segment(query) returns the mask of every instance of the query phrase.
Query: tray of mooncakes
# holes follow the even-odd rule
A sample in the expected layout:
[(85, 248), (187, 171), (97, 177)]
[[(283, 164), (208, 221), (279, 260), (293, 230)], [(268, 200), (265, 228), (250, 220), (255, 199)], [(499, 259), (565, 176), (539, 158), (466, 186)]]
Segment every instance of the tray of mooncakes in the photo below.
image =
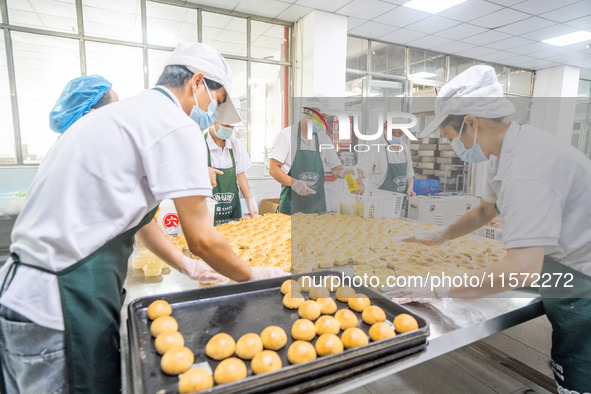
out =
[(429, 332), (428, 322), (368, 287), (347, 286), (339, 271), (320, 271), (312, 273), (139, 298), (128, 305), (128, 330), (134, 391), (138, 393), (156, 393), (203, 392), (207, 393), (306, 392), (324, 388), (425, 349)]

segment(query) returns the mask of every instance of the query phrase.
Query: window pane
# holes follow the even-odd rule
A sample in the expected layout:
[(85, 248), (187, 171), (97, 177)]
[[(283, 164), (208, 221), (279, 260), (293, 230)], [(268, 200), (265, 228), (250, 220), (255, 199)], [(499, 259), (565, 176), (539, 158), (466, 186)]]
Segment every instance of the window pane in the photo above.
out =
[(210, 45), (223, 54), (228, 54), (246, 56), (247, 54), (246, 40), (247, 36), (246, 31), (247, 23), (246, 19), (207, 12), (202, 12), (202, 21), (203, 25), (202, 32), (202, 41)]
[(533, 73), (528, 71), (522, 70), (511, 69), (510, 80), (509, 93), (531, 96), (532, 78)]
[(232, 72), (232, 82), (231, 91), (232, 97), (240, 100), (241, 104), (240, 115), (245, 125), (234, 127), (234, 136), (240, 140), (248, 150), (249, 143), (247, 123), (247, 113), (248, 109), (247, 92), (247, 65), (245, 61), (241, 61), (228, 59), (228, 63)]
[(78, 33), (76, 15), (75, 0), (30, 0), (26, 1), (18, 0), (7, 0), (9, 24), (30, 27), (72, 33)]
[(134, 95), (140, 92), (144, 88), (143, 77), (143, 62), (142, 49), (140, 48), (117, 45), (89, 42), (86, 43), (87, 73), (101, 75), (113, 84), (112, 88), (116, 92), (120, 99), (126, 98)]
[(262, 162), (268, 159), (268, 154), (273, 145), (276, 136), (284, 127), (283, 119), (288, 115), (282, 111), (287, 98), (284, 88), (286, 79), (287, 68), (282, 66), (257, 63), (252, 63), (251, 68), (250, 90), (251, 96), (250, 110), (251, 112), (251, 122), (248, 129), (253, 131), (251, 132), (250, 151), (252, 162)]
[(401, 46), (381, 43), (376, 42), (372, 42), (371, 63), (372, 71), (380, 73), (405, 77), (405, 47)]
[(26, 33), (12, 32), (20, 126), (24, 159), (25, 163), (40, 162), (58, 136), (49, 127), (48, 115), (67, 82), (80, 75), (79, 49), (77, 40), (50, 37)]
[(378, 79), (372, 78), (369, 82), (369, 97), (404, 97), (404, 82), (387, 80)]
[(0, 164), (12, 163), (16, 163), (16, 158), (14, 142), (14, 134), (11, 107), (11, 102), (9, 92), (8, 75), (4, 39), (4, 35), (0, 33), (0, 119), (2, 119), (0, 126)]
[(367, 81), (367, 77), (363, 74), (359, 74), (355, 73), (347, 72), (346, 77), (346, 82), (345, 97), (351, 97), (355, 96), (358, 97), (362, 97), (364, 90), (364, 85)]
[(449, 73), (448, 80), (452, 79), (456, 76), (470, 67), (474, 65), (474, 60), (466, 58), (450, 55), (449, 69)]
[(198, 42), (197, 14), (197, 10), (193, 9), (151, 2), (146, 2), (147, 24), (147, 39), (149, 44), (175, 47), (180, 43)]
[(83, 0), (84, 31), (86, 35), (104, 37), (127, 41), (142, 42), (142, 33), (139, 0)]
[(149, 77), (148, 86), (151, 88), (155, 86), (158, 80), (164, 69), (164, 65), (165, 61), (169, 58), (172, 52), (171, 51), (153, 50), (149, 49), (148, 52), (148, 59)]
[(409, 79), (430, 80), (444, 82), (445, 78), (446, 56), (442, 54), (431, 52), (413, 48), (409, 48)]
[(579, 79), (578, 93), (577, 97), (591, 97), (591, 81), (589, 80)]
[(278, 25), (257, 21), (251, 21), (251, 56), (257, 58), (281, 61), (289, 61), (289, 27)]
[(367, 71), (368, 40), (347, 36), (347, 62), (346, 67), (352, 69)]

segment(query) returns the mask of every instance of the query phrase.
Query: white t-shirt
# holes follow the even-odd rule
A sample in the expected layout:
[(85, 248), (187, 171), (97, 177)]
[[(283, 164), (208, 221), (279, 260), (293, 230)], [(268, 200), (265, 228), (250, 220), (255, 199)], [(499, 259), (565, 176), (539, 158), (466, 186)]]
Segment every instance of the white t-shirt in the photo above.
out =
[[(12, 234), (10, 250), (18, 254), (22, 262), (57, 271), (67, 268), (90, 254), (118, 235), (135, 226), (162, 200), (190, 196), (211, 196), (212, 189), (208, 175), (206, 145), (199, 127), (184, 113), (174, 95), (170, 92), (174, 102), (160, 92), (153, 90), (147, 90), (133, 97), (104, 107), (90, 113), (74, 123), (57, 142), (40, 167), (28, 193), (27, 203), (16, 221)], [(40, 325), (58, 330), (64, 329), (57, 277), (22, 265), (0, 302)], [(0, 282), (4, 280), (10, 261), (0, 270)]]
[[(283, 164), (281, 168), (287, 174), (291, 169), (297, 148), (296, 141), (298, 129), (297, 125), (290, 126), (282, 130), (277, 136), (270, 154), (270, 158), (274, 159)], [(326, 149), (319, 146), (320, 154), (323, 164), (325, 168), (332, 169), (342, 164), (336, 152), (336, 149)], [(308, 140), (302, 131), (300, 149), (305, 150), (315, 151), (315, 138)], [(318, 144), (326, 146), (334, 144), (329, 136), (324, 133), (318, 133)]]
[(208, 131), (206, 140), (210, 153), (212, 167), (217, 168), (229, 168), (232, 166), (232, 162), (230, 154), (230, 149), (232, 149), (236, 165), (236, 173), (239, 174), (244, 172), (253, 166), (248, 154), (244, 146), (241, 141), (234, 137), (230, 137), (225, 143), (225, 147), (223, 149), (217, 145), (211, 136), (212, 129), (210, 128)]
[[(372, 146), (372, 149), (366, 152), (359, 152), (357, 166), (363, 173), (365, 179), (369, 178), (367, 184), (371, 184), (376, 189), (382, 185), (386, 178), (389, 163), (407, 163), (406, 179), (414, 177), (414, 171), (411, 156), (411, 152), (407, 144), (403, 142), (401, 142), (402, 149), (398, 146), (393, 146), (390, 151), (385, 145), (379, 146), (379, 152), (378, 147)], [(387, 144), (385, 138), (380, 143)]]
[(549, 133), (529, 125), (520, 125), (512, 121), (503, 141), (500, 158), (491, 156), (487, 170), (488, 178), (482, 198), (485, 202), (496, 203), (501, 215), (501, 223), (503, 231), (503, 239), (508, 249), (524, 247), (544, 246), (546, 255), (578, 271), (591, 275), (591, 161), (572, 146), (558, 139)]

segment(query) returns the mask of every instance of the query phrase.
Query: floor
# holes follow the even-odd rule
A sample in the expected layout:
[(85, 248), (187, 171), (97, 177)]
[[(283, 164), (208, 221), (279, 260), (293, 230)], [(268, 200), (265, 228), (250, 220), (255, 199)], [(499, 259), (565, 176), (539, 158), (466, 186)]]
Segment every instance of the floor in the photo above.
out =
[[(374, 394), (399, 392), (404, 393), (426, 393), (449, 394), (465, 393), (492, 394), (498, 393), (507, 394), (536, 393), (522, 382), (518, 381), (483, 362), (473, 355), (471, 351), (466, 348), (462, 348), (391, 376), (348, 392), (350, 394)], [(483, 341), (495, 347), (527, 365), (548, 376), (552, 376), (552, 372), (550, 367), (551, 327), (545, 315), (541, 317), (503, 331), (487, 338)]]

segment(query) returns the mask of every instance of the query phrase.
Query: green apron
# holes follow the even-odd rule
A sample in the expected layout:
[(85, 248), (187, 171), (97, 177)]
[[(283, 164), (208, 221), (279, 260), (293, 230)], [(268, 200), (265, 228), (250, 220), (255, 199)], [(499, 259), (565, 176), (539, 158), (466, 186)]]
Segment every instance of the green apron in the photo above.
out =
[[(551, 351), (552, 367), (559, 392), (572, 392), (585, 393), (591, 392), (591, 277), (549, 259), (545, 257), (542, 273), (548, 275), (559, 273), (563, 274), (558, 287), (540, 287), (540, 293), (547, 316), (552, 326), (552, 347)], [(561, 286), (565, 284), (564, 274), (572, 274), (574, 280), (569, 283), (574, 286), (570, 288)], [(556, 281), (557, 275), (553, 275), (551, 281), (553, 285)]]
[[(407, 162), (401, 163), (390, 163), (387, 150), (386, 151), (386, 158), (388, 163), (388, 167), (385, 179), (379, 189), (382, 190), (400, 193), (405, 193), (407, 185), (406, 183), (407, 177)], [(405, 156), (406, 158), (406, 152), (404, 152)]]
[(18, 255), (11, 253), (13, 261), (2, 288), (8, 287), (19, 266), (25, 266), (56, 275), (58, 280), (64, 324), (66, 356), (70, 391), (74, 393), (116, 393), (121, 391), (120, 342), (119, 332), (121, 311), (125, 296), (124, 281), (127, 273), (128, 259), (133, 250), (135, 232), (152, 220), (157, 208), (156, 207), (142, 219), (138, 225), (117, 236), (89, 255), (68, 268), (56, 272), (37, 266), (21, 262)]
[[(223, 174), (217, 174), (216, 177), (217, 186), (213, 188), (213, 199), (217, 202), (215, 207), (214, 224), (216, 226), (233, 220), (240, 219), (242, 215), (239, 196), (239, 189), (237, 183), (236, 164), (232, 149), (229, 149), (232, 162), (232, 166), (228, 168), (215, 168), (223, 172)], [(210, 151), (208, 147), (208, 166), (211, 167), (211, 162)], [(205, 138), (207, 141), (207, 133), (205, 133)]]
[(318, 135), (314, 133), (315, 145), (315, 151), (304, 150), (300, 150), (301, 142), (301, 124), (298, 124), (297, 143), (297, 147), (294, 159), (288, 175), (294, 179), (309, 182), (316, 182), (310, 188), (315, 190), (316, 194), (310, 194), (306, 196), (301, 196), (291, 190), (291, 187), (282, 184), (278, 212), (289, 215), (300, 212), (307, 213), (321, 213), (326, 212), (326, 203), (324, 185), (324, 168), (319, 149)]

